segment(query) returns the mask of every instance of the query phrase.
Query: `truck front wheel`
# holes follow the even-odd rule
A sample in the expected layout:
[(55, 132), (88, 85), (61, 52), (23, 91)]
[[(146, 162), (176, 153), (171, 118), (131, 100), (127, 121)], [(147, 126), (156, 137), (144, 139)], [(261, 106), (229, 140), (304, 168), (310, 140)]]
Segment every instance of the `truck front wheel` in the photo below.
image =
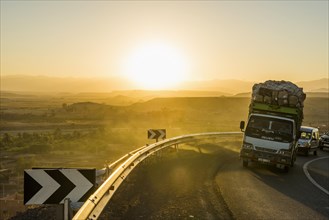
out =
[(248, 161), (247, 160), (243, 160), (243, 167), (248, 167)]
[(296, 153), (294, 152), (292, 156), (290, 166), (293, 167), (296, 160)]

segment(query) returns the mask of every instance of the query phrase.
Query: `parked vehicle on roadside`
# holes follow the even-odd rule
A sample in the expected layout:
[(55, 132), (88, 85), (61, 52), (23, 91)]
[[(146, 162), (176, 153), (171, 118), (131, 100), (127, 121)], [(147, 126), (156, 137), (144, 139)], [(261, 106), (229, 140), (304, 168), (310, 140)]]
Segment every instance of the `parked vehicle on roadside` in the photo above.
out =
[(325, 147), (329, 148), (329, 131), (325, 133), (320, 136), (319, 141), (319, 147), (321, 150)]
[(297, 143), (297, 152), (299, 152), (304, 153), (307, 157), (311, 151), (312, 153), (313, 151), (313, 155), (317, 155), (317, 151), (319, 144), (319, 131), (317, 128), (305, 126), (301, 126), (300, 131), (300, 137)]

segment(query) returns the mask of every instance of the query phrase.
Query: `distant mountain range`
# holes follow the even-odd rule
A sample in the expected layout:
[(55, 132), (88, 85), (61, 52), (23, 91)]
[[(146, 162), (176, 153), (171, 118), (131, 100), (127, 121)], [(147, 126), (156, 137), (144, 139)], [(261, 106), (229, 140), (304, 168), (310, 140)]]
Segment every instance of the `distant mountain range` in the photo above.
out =
[[(127, 93), (141, 93), (143, 90), (135, 90), (133, 83), (120, 78), (84, 78), (62, 77), (37, 76), (19, 75), (8, 75), (6, 76), (1, 76), (1, 91), (28, 92), (35, 92), (80, 93), (88, 92), (89, 93), (93, 92), (98, 93), (102, 92), (105, 93), (119, 91), (117, 95), (127, 95)], [(179, 88), (172, 91), (166, 91), (166, 94), (170, 96), (170, 92), (175, 94), (180, 93), (180, 96), (186, 96), (186, 95), (190, 96), (193, 91), (195, 96), (226, 96), (250, 92), (252, 87), (255, 82), (238, 80), (209, 80), (207, 81), (190, 81), (184, 82), (179, 85)], [(317, 79), (319, 80), (294, 82), (306, 92), (327, 93), (329, 92), (329, 78)], [(152, 91), (156, 93), (160, 91)], [(164, 91), (161, 91), (162, 96)]]

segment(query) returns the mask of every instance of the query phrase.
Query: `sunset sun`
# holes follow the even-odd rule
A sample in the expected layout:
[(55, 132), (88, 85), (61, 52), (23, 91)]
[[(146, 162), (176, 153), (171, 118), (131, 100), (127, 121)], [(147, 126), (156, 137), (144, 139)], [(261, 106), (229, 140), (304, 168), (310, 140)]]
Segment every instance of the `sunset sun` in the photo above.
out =
[(177, 49), (166, 44), (162, 43), (152, 43), (144, 45), (135, 48), (129, 56), (124, 65), (125, 73), (128, 78), (132, 81), (136, 83), (140, 88), (145, 89), (165, 89), (172, 88), (180, 82), (186, 80), (187, 70), (187, 65), (186, 60), (182, 53)]

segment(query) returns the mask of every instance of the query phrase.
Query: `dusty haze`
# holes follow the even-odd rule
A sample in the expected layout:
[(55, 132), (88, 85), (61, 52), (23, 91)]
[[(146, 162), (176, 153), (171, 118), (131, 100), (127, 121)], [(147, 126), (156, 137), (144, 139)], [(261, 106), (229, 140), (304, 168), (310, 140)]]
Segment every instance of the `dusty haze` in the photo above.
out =
[[(118, 90), (142, 90), (132, 82), (121, 78), (105, 78), (61, 77), (39, 76), (15, 75), (9, 75), (7, 76), (1, 76), (1, 91), (13, 91), (36, 92), (71, 92), (75, 93), (84, 92), (110, 92)], [(229, 80), (205, 80), (201, 81), (184, 81), (177, 88), (172, 91), (185, 90), (208, 91), (218, 92), (215, 95), (234, 95), (234, 94), (250, 92), (253, 84), (257, 81)], [(300, 87), (301, 87), (307, 92), (328, 92), (329, 83), (328, 78), (318, 79), (319, 80), (294, 82)]]

